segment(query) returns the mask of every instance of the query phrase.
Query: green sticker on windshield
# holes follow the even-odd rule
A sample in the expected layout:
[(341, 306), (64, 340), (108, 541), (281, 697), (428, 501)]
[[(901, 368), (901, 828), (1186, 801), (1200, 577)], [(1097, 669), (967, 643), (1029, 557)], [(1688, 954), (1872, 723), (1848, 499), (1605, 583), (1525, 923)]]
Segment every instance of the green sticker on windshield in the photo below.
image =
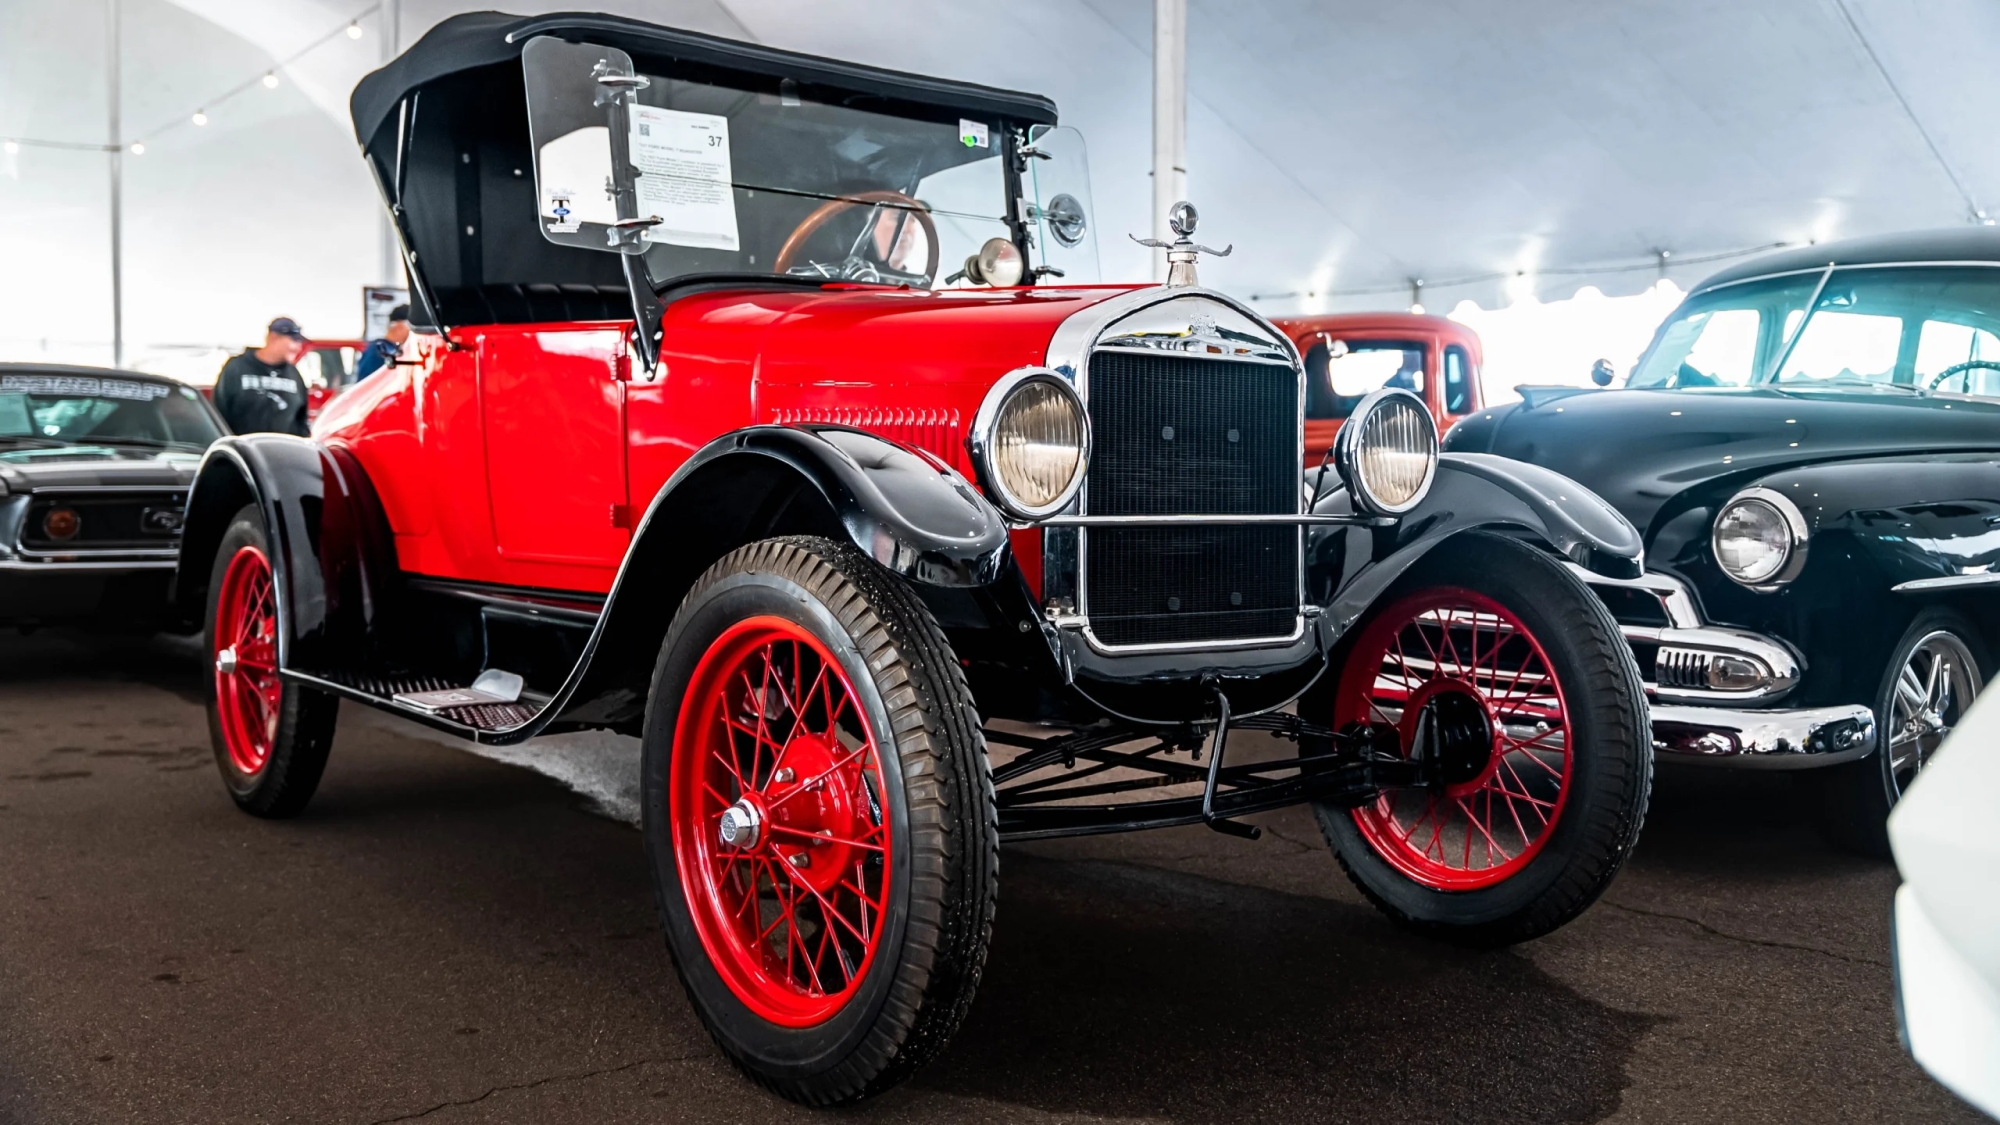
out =
[(960, 127), (960, 141), (966, 148), (990, 148), (990, 136), (988, 124), (961, 118)]

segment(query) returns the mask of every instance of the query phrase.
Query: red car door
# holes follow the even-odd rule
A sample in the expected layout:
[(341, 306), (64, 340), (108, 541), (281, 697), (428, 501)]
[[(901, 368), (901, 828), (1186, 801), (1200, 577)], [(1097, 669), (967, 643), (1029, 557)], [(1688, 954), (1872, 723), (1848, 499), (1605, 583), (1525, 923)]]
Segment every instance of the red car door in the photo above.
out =
[(625, 384), (621, 378), (622, 334), (615, 328), (487, 329), (479, 343), (480, 386), (485, 434), (486, 476), (499, 566), (509, 584), (562, 588), (607, 589), (630, 541), (623, 509), (626, 499)]

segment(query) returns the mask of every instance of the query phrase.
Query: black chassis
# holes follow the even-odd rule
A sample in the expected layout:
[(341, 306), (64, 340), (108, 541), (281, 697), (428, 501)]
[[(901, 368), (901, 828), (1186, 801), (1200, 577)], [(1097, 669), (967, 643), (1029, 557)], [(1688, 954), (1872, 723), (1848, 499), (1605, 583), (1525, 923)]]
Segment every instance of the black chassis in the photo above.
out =
[[(1415, 562), (1463, 532), (1481, 530), (1515, 536), (1611, 579), (1639, 573), (1637, 531), (1585, 490), (1549, 471), (1494, 456), (1444, 455), (1427, 500), (1395, 521), (1355, 514), (1344, 486), (1329, 478), (1307, 534), (1307, 634), (1298, 642), (1273, 649), (1150, 657), (1116, 680), (1075, 660), (1073, 644), (1036, 604), (1012, 556), (1004, 518), (959, 476), (929, 456), (864, 431), (829, 426), (755, 426), (718, 438), (685, 463), (648, 507), (608, 597), (482, 586), (401, 573), (379, 501), (359, 462), (342, 445), (268, 433), (226, 438), (208, 452), (192, 490), (174, 594), (176, 610), (190, 627), (203, 615), (214, 554), (232, 514), (254, 502), (272, 536), (280, 613), (279, 668), (290, 682), (388, 710), (481, 743), (512, 745), (539, 734), (601, 727), (636, 735), (643, 716), (648, 675), (680, 596), (715, 559), (740, 545), (770, 536), (809, 533), (847, 541), (917, 587), (966, 664), (992, 743), (1023, 751), (997, 769), (1004, 834), (1011, 838), (1080, 834), (1199, 822), (1246, 832), (1229, 817), (1308, 800), (1360, 803), (1384, 786), (1425, 783), (1379, 731), (1332, 732), (1278, 712), (1322, 673), (1345, 631)], [(392, 702), (395, 692), (466, 684), (485, 666), (520, 670), (529, 683), (521, 702), (428, 714)], [(1300, 758), (1225, 767), (1220, 749), (1230, 728), (1270, 730), (1301, 743)], [(1075, 805), (1076, 800), (1182, 783), (1201, 784), (1201, 794), (1132, 804)], [(1049, 739), (992, 728), (997, 718), (1062, 725), (1075, 733)], [(1142, 777), (1084, 782), (1119, 766)]]

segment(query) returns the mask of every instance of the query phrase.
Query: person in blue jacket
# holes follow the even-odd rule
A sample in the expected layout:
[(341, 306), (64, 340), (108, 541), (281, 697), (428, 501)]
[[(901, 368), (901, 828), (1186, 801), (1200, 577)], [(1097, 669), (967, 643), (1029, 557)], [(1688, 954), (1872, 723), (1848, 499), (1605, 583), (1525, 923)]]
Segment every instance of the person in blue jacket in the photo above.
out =
[(368, 342), (355, 366), (355, 382), (361, 381), (382, 367), (394, 362), (400, 354), (401, 347), (410, 335), (409, 306), (405, 304), (394, 307), (390, 312), (389, 323), (384, 337)]

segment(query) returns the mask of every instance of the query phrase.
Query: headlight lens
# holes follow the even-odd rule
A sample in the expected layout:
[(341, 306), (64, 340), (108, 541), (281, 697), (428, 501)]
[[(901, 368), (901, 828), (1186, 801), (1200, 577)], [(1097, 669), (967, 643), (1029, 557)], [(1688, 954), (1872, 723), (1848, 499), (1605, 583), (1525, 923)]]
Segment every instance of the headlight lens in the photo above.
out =
[(975, 421), (973, 446), (976, 466), (989, 496), (1016, 518), (1032, 520), (1053, 515), (1069, 502), (1081, 483), (1088, 456), (1088, 422), (1083, 406), (1070, 385), (1052, 372), (1032, 371), (1009, 376), (991, 390)]
[(1384, 389), (1365, 397), (1339, 432), (1336, 454), (1340, 469), (1361, 507), (1380, 514), (1400, 514), (1414, 508), (1427, 493), (1434, 478), (1440, 448), (1435, 423), (1422, 401), (1408, 391)]
[(1717, 562), (1730, 578), (1743, 585), (1760, 586), (1788, 580), (1797, 569), (1791, 565), (1797, 539), (1794, 523), (1780, 505), (1792, 506), (1781, 497), (1770, 498), (1760, 495), (1740, 495), (1724, 506), (1713, 525), (1712, 544)]

